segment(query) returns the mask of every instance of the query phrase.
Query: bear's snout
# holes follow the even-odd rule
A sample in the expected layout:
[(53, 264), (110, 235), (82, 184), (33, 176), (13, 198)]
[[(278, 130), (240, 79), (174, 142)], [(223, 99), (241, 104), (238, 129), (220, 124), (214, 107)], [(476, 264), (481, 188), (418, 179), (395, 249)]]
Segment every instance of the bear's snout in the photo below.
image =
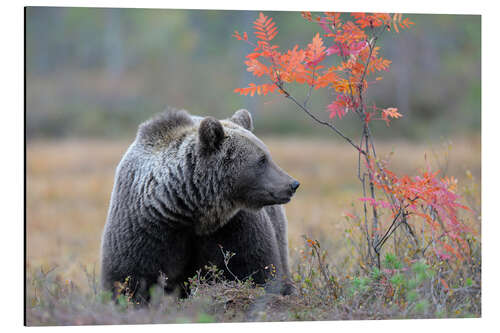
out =
[(300, 185), (300, 183), (299, 182), (295, 180), (296, 181), (293, 181), (290, 185), (290, 187), (292, 191), (292, 193), (295, 193), (298, 188)]

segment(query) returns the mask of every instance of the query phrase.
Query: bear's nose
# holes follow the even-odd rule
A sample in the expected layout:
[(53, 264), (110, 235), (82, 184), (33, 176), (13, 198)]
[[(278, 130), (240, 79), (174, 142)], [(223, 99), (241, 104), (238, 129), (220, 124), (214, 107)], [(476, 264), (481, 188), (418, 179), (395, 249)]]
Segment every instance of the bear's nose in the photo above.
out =
[(297, 181), (293, 181), (295, 182), (292, 182), (290, 186), (291, 186), (292, 191), (295, 192), (299, 186), (301, 184)]

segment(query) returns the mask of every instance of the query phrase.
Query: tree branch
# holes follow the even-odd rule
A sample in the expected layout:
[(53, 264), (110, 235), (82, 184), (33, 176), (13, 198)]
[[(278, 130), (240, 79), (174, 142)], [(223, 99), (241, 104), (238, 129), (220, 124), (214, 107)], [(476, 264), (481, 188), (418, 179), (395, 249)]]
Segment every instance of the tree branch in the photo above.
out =
[(318, 123), (328, 127), (331, 129), (344, 139), (354, 147), (357, 151), (366, 156), (366, 152), (355, 144), (352, 140), (345, 135), (334, 125), (326, 121), (321, 120), (309, 111), (308, 108), (303, 105), (299, 102), (291, 95), (285, 90), (280, 82), (276, 82), (277, 86), (285, 96), (287, 98), (291, 100), (310, 117)]
[(314, 67), (312, 74), (312, 81), (310, 86), (309, 87), (308, 93), (305, 100), (303, 105), (307, 108), (307, 103), (308, 105), (312, 92), (312, 90), (314, 86), (315, 75), (316, 67)]

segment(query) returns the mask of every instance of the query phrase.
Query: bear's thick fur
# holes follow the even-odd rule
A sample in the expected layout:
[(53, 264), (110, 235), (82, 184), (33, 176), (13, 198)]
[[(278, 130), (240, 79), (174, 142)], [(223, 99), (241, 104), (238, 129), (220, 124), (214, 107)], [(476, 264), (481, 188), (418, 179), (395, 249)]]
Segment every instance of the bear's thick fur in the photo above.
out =
[[(274, 163), (266, 146), (252, 133), (253, 125), (250, 113), (240, 109), (231, 118), (219, 121), (211, 117), (190, 116), (186, 111), (167, 111), (140, 125), (135, 141), (130, 146), (117, 167), (107, 220), (102, 237), (101, 262), (103, 288), (118, 293), (117, 284), (127, 279), (129, 288), (137, 301), (148, 301), (150, 288), (163, 275), (167, 276), (166, 290), (170, 292), (180, 288), (181, 296), (186, 293), (184, 282), (207, 264), (214, 264), (224, 270), (227, 279), (244, 279), (251, 276), (256, 283), (264, 285), (272, 276), (272, 265), (276, 269), (273, 286), (285, 295), (293, 290), (289, 277), (287, 230), (287, 221), (281, 204), (289, 202), (299, 184)], [(225, 266), (220, 246), (225, 250), (235, 253), (228, 266), (230, 273)]]

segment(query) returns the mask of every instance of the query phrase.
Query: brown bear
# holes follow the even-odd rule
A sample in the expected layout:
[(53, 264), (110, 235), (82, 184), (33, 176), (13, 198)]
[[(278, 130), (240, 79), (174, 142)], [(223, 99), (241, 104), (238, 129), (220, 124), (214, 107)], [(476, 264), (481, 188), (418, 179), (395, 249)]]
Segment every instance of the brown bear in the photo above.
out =
[[(252, 117), (247, 110), (239, 110), (231, 118), (219, 121), (211, 117), (192, 116), (185, 111), (170, 110), (162, 113), (140, 125), (135, 141), (130, 146), (117, 167), (107, 220), (102, 237), (101, 264), (103, 289), (117, 291), (116, 284), (126, 279), (135, 299), (140, 302), (149, 300), (149, 290), (163, 274), (167, 278), (166, 291), (180, 290), (182, 297), (188, 293), (183, 283), (205, 265), (214, 264), (224, 271), (228, 279), (245, 279), (250, 277), (258, 284), (266, 284), (286, 295), (293, 291), (288, 262), (287, 222), (282, 204), (288, 203), (300, 184), (282, 170), (272, 159), (266, 145), (252, 133), (253, 127)], [(226, 251), (235, 253), (226, 268), (220, 245)], [(270, 269), (273, 265), (276, 271), (273, 279)]]

